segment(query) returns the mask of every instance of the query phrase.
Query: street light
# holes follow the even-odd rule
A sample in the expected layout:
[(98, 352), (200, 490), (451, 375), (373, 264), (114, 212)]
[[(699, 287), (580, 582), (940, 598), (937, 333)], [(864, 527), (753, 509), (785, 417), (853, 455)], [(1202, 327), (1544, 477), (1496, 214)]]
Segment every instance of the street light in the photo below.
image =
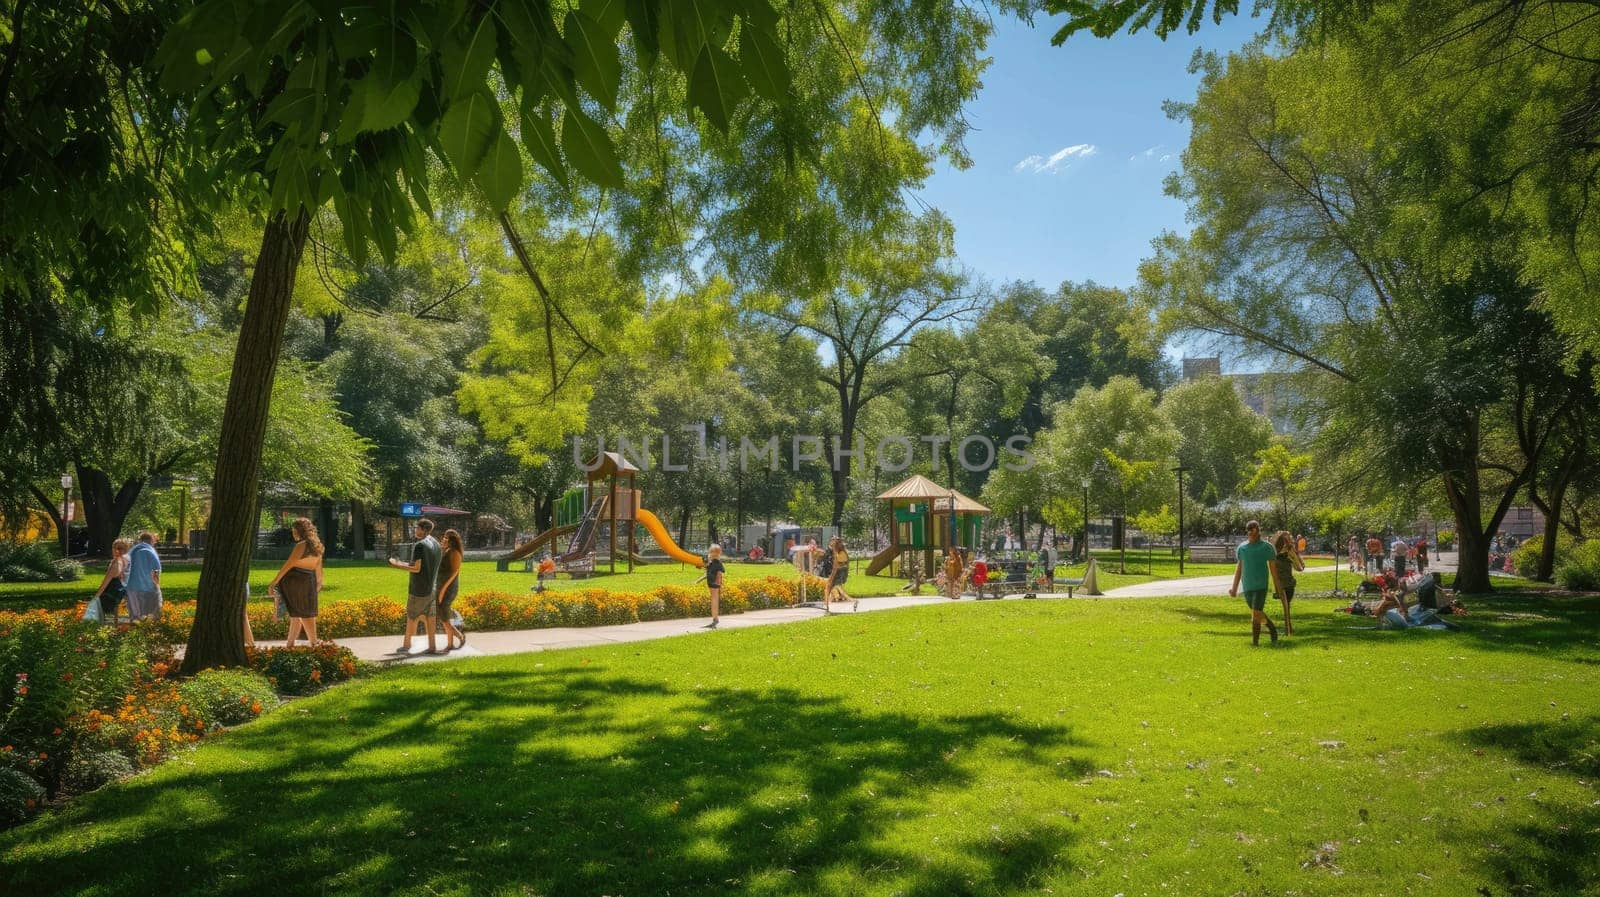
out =
[(68, 525), (72, 515), (71, 489), (73, 484), (73, 480), (70, 474), (63, 474), (60, 479), (60, 484), (62, 488), (64, 497), (61, 518), (61, 554), (64, 559), (68, 557), (70, 553)]
[(1184, 559), (1185, 551), (1184, 520), (1184, 474), (1190, 470), (1187, 466), (1180, 465), (1174, 469), (1178, 479), (1178, 559), (1180, 576), (1184, 574), (1185, 563)]
[(1091, 482), (1089, 476), (1085, 475), (1081, 481), (1083, 493), (1083, 536), (1080, 546), (1081, 559), (1087, 564), (1088, 554), (1089, 500), (1089, 489)]

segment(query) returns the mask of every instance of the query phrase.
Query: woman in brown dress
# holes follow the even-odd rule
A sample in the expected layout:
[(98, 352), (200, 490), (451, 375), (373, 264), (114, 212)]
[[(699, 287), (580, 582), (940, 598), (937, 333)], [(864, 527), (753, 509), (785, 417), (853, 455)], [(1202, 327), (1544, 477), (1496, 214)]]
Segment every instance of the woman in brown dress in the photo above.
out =
[(291, 526), (291, 533), (295, 543), (289, 556), (269, 586), (269, 596), (282, 597), (290, 619), (285, 647), (293, 647), (299, 634), (303, 629), (310, 645), (317, 645), (316, 620), (318, 612), (318, 595), (323, 583), (323, 560), (324, 548), (312, 520), (302, 517), (295, 520)]
[(446, 638), (446, 652), (465, 645), (464, 627), (458, 628), (452, 623), (455, 616), (452, 605), (459, 591), (459, 576), (464, 554), (464, 546), (460, 533), (452, 528), (445, 531), (442, 540), (442, 552), (437, 601), (437, 616), (444, 629)]

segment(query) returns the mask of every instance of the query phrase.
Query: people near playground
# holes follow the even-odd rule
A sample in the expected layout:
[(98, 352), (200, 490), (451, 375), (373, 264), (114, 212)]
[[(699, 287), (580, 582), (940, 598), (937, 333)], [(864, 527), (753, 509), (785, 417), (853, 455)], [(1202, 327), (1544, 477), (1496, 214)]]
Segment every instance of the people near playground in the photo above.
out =
[(1360, 572), (1361, 562), (1361, 555), (1360, 542), (1356, 536), (1352, 535), (1349, 539), (1347, 547), (1348, 571), (1352, 573)]
[(107, 566), (106, 572), (99, 587), (91, 601), (98, 604), (98, 618), (103, 622), (115, 622), (119, 607), (126, 595), (126, 583), (129, 563), (128, 552), (132, 546), (131, 542), (123, 537), (112, 542), (112, 557)]
[(716, 629), (720, 621), (720, 600), (725, 574), (725, 567), (722, 558), (723, 548), (719, 545), (713, 544), (709, 548), (703, 576), (701, 578), (707, 583), (710, 602), (711, 621), (706, 625), (706, 629)]
[(1266, 597), (1277, 576), (1274, 562), (1276, 552), (1272, 545), (1262, 540), (1259, 522), (1252, 520), (1246, 523), (1247, 539), (1236, 548), (1237, 562), (1232, 585), (1229, 591), (1230, 598), (1239, 596), (1242, 588), (1244, 599), (1251, 612), (1252, 626), (1252, 645), (1259, 645), (1259, 636), (1263, 626), (1267, 629), (1274, 644), (1278, 641), (1278, 630), (1264, 611)]
[(1406, 577), (1407, 565), (1412, 546), (1397, 534), (1390, 547), (1391, 556), (1395, 573), (1398, 578), (1402, 579)]
[(970, 579), (976, 592), (981, 595), (984, 585), (988, 582), (989, 570), (986, 555), (978, 554), (971, 568)]
[(1367, 539), (1365, 544), (1366, 552), (1365, 564), (1367, 573), (1372, 574), (1382, 573), (1383, 569), (1383, 546), (1382, 541), (1375, 533)]
[(466, 640), (465, 626), (459, 623), (459, 616), (453, 611), (453, 603), (459, 592), (459, 578), (464, 555), (464, 543), (459, 532), (452, 528), (445, 531), (441, 540), (442, 549), (438, 591), (437, 616), (444, 630), (447, 652), (457, 647), (464, 647)]
[(411, 652), (413, 637), (419, 625), (425, 625), (428, 643), (427, 655), (437, 654), (436, 640), (437, 598), (436, 588), (442, 553), (440, 544), (432, 535), (434, 526), (431, 520), (424, 518), (417, 521), (416, 528), (419, 538), (413, 545), (409, 564), (390, 557), (388, 561), (389, 566), (410, 572), (406, 613), (407, 617), (403, 641), (393, 654), (407, 654)]
[(160, 619), (163, 604), (160, 588), (161, 561), (154, 545), (156, 538), (151, 531), (140, 532), (136, 543), (130, 549), (127, 556), (126, 596), (130, 620), (135, 621), (146, 618)]
[(556, 564), (551, 554), (546, 551), (538, 565), (534, 591), (543, 593), (547, 588), (547, 583), (554, 579), (556, 570)]
[(849, 555), (842, 538), (835, 535), (830, 541), (828, 550), (831, 562), (831, 567), (825, 601), (848, 601), (852, 600), (844, 588), (849, 576)]
[(318, 614), (318, 596), (323, 584), (323, 562), (324, 548), (313, 522), (309, 518), (299, 517), (291, 524), (290, 529), (294, 544), (287, 559), (268, 586), (268, 595), (275, 598), (281, 597), (289, 618), (286, 646), (292, 648), (303, 631), (310, 645), (317, 645), (316, 622)]
[(1297, 541), (1286, 531), (1279, 531), (1274, 537), (1274, 547), (1276, 555), (1273, 561), (1275, 567), (1274, 590), (1283, 607), (1284, 636), (1292, 636), (1291, 605), (1295, 594), (1296, 582), (1295, 573), (1299, 571), (1304, 572), (1305, 566), (1296, 541), (1303, 542), (1303, 537)]
[(947, 548), (944, 563), (944, 584), (947, 596), (953, 600), (959, 599), (963, 575), (963, 566), (957, 551), (953, 548)]

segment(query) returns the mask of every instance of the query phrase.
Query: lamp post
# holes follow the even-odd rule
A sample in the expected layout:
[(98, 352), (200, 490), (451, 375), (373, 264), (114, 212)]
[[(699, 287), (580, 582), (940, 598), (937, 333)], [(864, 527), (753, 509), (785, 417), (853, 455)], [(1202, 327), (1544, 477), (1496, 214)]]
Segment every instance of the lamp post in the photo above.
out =
[(1083, 494), (1083, 536), (1080, 546), (1081, 559), (1087, 564), (1088, 556), (1089, 510), (1089, 495), (1090, 479), (1087, 475), (1082, 478), (1081, 483)]
[(63, 474), (60, 479), (60, 484), (62, 488), (64, 497), (61, 518), (61, 553), (63, 560), (70, 555), (69, 534), (69, 523), (72, 517), (71, 489), (73, 484), (73, 480), (70, 474)]
[(1185, 564), (1184, 508), (1184, 475), (1190, 469), (1181, 464), (1173, 470), (1177, 474), (1178, 486), (1178, 561), (1180, 576), (1184, 574)]

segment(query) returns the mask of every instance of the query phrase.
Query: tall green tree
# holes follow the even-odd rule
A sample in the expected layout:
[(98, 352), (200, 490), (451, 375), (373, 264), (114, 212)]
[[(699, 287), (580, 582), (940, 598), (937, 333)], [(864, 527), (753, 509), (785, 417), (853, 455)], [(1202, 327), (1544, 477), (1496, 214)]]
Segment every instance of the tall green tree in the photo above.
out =
[(1208, 504), (1238, 496), (1248, 460), (1271, 440), (1273, 433), (1271, 422), (1246, 406), (1232, 383), (1222, 377), (1208, 376), (1185, 382), (1169, 388), (1161, 397), (1160, 411), (1179, 433), (1180, 439), (1176, 455), (1179, 463), (1188, 468), (1185, 485), (1190, 497)]
[(1547, 359), (1556, 339), (1523, 280), (1518, 221), (1501, 217), (1466, 175), (1440, 180), (1453, 164), (1493, 173), (1496, 160), (1475, 151), (1501, 139), (1496, 128), (1503, 101), (1492, 85), (1479, 85), (1444, 118), (1426, 102), (1416, 84), (1377, 64), (1371, 47), (1326, 46), (1277, 58), (1252, 47), (1228, 58), (1206, 57), (1199, 64), (1204, 77), (1197, 102), (1173, 108), (1194, 127), (1182, 170), (1168, 190), (1189, 203), (1196, 227), (1187, 239), (1166, 238), (1144, 273), (1179, 327), (1234, 339), (1242, 347), (1293, 366), (1318, 383), (1304, 393), (1322, 409), (1320, 438), (1338, 453), (1368, 461), (1368, 477), (1392, 490), (1415, 490), (1429, 477), (1439, 484), (1456, 515), (1462, 550), (1459, 584), (1467, 590), (1488, 590), (1487, 540), (1538, 466), (1577, 384)]

